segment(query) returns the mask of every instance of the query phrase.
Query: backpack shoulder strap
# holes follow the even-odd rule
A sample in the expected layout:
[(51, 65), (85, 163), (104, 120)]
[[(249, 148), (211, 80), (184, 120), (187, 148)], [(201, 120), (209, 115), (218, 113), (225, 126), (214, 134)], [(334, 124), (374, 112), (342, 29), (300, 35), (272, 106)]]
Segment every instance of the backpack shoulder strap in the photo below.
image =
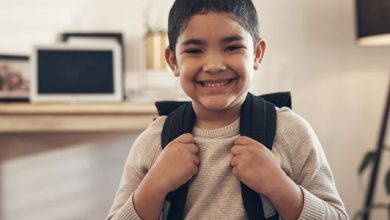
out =
[(158, 101), (154, 103), (158, 111), (158, 113), (160, 116), (165, 115), (170, 115), (168, 114), (174, 111), (181, 106), (185, 104), (191, 103), (188, 101)]
[[(161, 136), (161, 143), (163, 149), (173, 140), (179, 136), (185, 133), (191, 133), (193, 129), (195, 121), (195, 114), (191, 102), (185, 102), (180, 104), (177, 108), (176, 104), (178, 103), (174, 104), (176, 108), (171, 112), (168, 115), (163, 128)], [(168, 108), (172, 108), (172, 106), (168, 105)], [(166, 111), (166, 109), (162, 109), (162, 111)]]
[(270, 102), (276, 106), (280, 108), (283, 107), (287, 107), (292, 108), (291, 93), (289, 92), (277, 92), (279, 93), (275, 93), (265, 94), (260, 96), (258, 96), (264, 98), (266, 101)]
[[(191, 103), (183, 103), (176, 109), (170, 113), (169, 113), (164, 125), (161, 136), (161, 145), (163, 149), (172, 141), (179, 136), (185, 133), (192, 133), (195, 121), (195, 114)], [(189, 181), (174, 191), (169, 193), (166, 198), (167, 201), (172, 202), (168, 212), (168, 219), (183, 219), (184, 215), (184, 208), (188, 191), (189, 185)]]
[(241, 108), (240, 117), (240, 134), (250, 137), (266, 146), (268, 149), (272, 150), (272, 146), (276, 132), (276, 118), (277, 120), (276, 112), (276, 108), (274, 104), (266, 100), (261, 96), (255, 96), (249, 93), (246, 98), (246, 99)]
[[(249, 93), (246, 98), (246, 99), (241, 108), (240, 127), (240, 135), (247, 136), (265, 145), (268, 149), (272, 150), (272, 146), (274, 139), (276, 131), (276, 112), (275, 105), (267, 101), (260, 97), (256, 97)], [(241, 191), (244, 207), (248, 216), (249, 220), (260, 219), (265, 219), (262, 201), (260, 195), (256, 192), (241, 182)]]

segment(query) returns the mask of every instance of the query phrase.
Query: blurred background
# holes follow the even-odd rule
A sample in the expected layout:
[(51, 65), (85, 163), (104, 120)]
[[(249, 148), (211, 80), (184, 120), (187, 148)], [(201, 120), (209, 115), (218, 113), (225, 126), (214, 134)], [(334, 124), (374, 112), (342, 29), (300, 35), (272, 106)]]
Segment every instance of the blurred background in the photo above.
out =
[[(161, 98), (182, 98), (177, 82), (166, 68), (152, 69), (145, 65), (147, 58), (145, 46), (148, 33), (166, 31), (168, 11), (173, 1), (97, 0), (0, 0), (0, 54), (29, 56), (33, 45), (55, 43), (61, 32), (119, 32), (123, 34), (125, 58), (124, 65), (126, 99), (117, 108), (111, 104), (108, 112), (101, 110), (104, 103), (83, 107), (81, 111), (86, 115), (90, 114), (102, 119), (102, 126), (82, 127), (91, 120), (81, 117), (72, 120), (66, 111), (70, 110), (77, 115), (78, 108), (71, 103), (62, 103), (63, 110), (52, 111), (53, 105), (38, 105), (39, 110), (29, 110), (29, 103), (14, 104), (0, 102), (0, 115), (3, 125), (0, 135), (0, 219), (7, 220), (32, 219), (104, 219), (108, 212), (118, 185), (124, 162), (134, 139), (154, 116), (152, 102)], [(369, 171), (360, 176), (357, 171), (361, 160), (367, 151), (375, 149), (387, 93), (390, 69), (390, 47), (361, 47), (356, 42), (355, 0), (302, 1), (254, 0), (259, 14), (261, 35), (269, 44), (260, 70), (256, 72), (251, 91), (258, 94), (280, 91), (292, 91), (294, 111), (304, 117), (313, 127), (321, 142), (333, 171), (337, 187), (351, 217), (363, 206), (369, 177)], [(389, 155), (384, 152), (374, 202), (390, 202), (383, 183), (389, 165)], [(46, 120), (28, 121), (39, 129), (16, 129), (12, 122), (28, 116), (24, 114), (40, 115)], [(120, 119), (124, 124), (138, 123), (136, 127), (124, 126), (105, 126), (115, 115), (130, 115), (126, 122)], [(140, 95), (146, 110), (138, 110), (134, 113), (132, 102), (138, 101)], [(386, 210), (379, 210), (372, 213), (372, 219), (387, 219)], [(57, 123), (65, 123), (69, 116), (72, 125), (62, 130)], [(59, 115), (63, 116), (62, 121), (49, 121)], [(137, 115), (144, 117), (142, 122), (137, 121)], [(150, 93), (143, 93), (142, 89), (155, 91)]]

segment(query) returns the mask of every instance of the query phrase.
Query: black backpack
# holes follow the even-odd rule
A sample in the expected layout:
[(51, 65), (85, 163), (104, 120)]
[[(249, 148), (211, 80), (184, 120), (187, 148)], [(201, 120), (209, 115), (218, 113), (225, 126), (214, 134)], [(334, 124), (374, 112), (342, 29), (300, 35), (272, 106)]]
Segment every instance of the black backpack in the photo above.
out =
[[(271, 150), (276, 131), (276, 111), (275, 106), (280, 107), (286, 106), (291, 108), (291, 96), (290, 92), (284, 92), (280, 93), (275, 93), (258, 96), (254, 96), (249, 92), (241, 108), (240, 117), (240, 135), (247, 136), (261, 143)], [(195, 114), (191, 102), (163, 101), (155, 102), (159, 115), (168, 115), (163, 128), (161, 138), (161, 145), (164, 149), (172, 140), (185, 133), (192, 133), (195, 120)], [(241, 182), (241, 191), (243, 202), (247, 215), (250, 220), (266, 219), (264, 215), (262, 203), (260, 195)], [(165, 199), (171, 203), (168, 213), (168, 220), (178, 220), (184, 218), (184, 208), (189, 186), (189, 181), (174, 191), (169, 193)], [(275, 220), (280, 218), (278, 213), (267, 219)]]

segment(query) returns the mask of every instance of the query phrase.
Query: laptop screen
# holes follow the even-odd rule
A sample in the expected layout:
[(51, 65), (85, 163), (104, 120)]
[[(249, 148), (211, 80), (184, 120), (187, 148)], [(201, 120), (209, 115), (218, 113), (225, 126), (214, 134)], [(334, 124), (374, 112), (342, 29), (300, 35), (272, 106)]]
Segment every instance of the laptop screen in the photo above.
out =
[(113, 51), (111, 50), (39, 50), (37, 55), (38, 57), (37, 70), (39, 74), (37, 78), (38, 94), (110, 94), (114, 93), (114, 76)]
[(32, 71), (30, 97), (33, 102), (44, 102), (48, 101), (53, 102), (70, 102), (87, 101), (96, 102), (103, 101), (121, 101), (123, 98), (123, 80), (122, 76), (120, 47), (114, 44), (106, 45), (72, 45), (61, 44), (55, 45), (38, 46), (34, 47), (32, 55)]

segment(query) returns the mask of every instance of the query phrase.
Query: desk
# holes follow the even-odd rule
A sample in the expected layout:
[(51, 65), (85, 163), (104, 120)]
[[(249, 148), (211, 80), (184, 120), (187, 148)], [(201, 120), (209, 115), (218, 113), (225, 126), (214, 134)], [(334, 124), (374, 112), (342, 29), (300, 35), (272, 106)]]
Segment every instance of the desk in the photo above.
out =
[(81, 103), (63, 104), (65, 103), (52, 104), (41, 103), (37, 104), (27, 103), (0, 103), (0, 132), (73, 132), (96, 131), (137, 131), (145, 129), (157, 114), (153, 103), (142, 102), (138, 103), (132, 102), (125, 102), (121, 103), (90, 103), (92, 104)]

